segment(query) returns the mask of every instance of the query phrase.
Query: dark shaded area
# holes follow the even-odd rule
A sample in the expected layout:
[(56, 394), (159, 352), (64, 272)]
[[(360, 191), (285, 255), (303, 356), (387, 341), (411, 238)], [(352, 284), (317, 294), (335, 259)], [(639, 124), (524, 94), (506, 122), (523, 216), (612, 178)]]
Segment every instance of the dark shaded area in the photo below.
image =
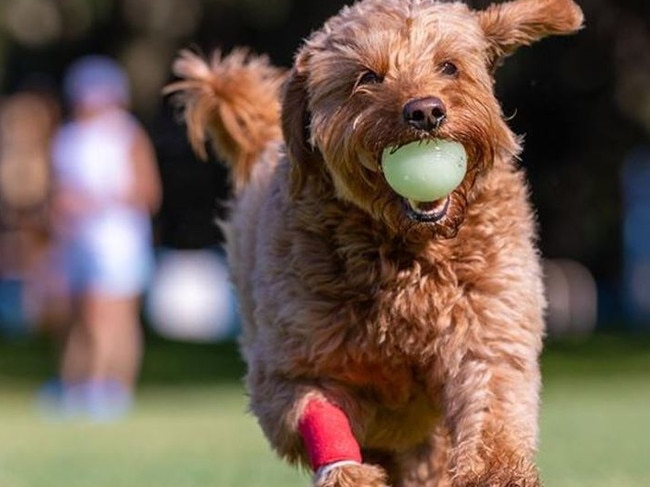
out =
[[(240, 357), (236, 343), (229, 341), (216, 344), (197, 344), (168, 341), (151, 335), (147, 340), (147, 347), (144, 359), (140, 382), (144, 385), (168, 385), (178, 386), (194, 384), (240, 383), (245, 371), (245, 367)], [(50, 378), (56, 367), (55, 349), (49, 340), (39, 339), (0, 341), (0, 383), (27, 384), (31, 386), (43, 383)]]
[(646, 335), (636, 335), (606, 334), (602, 333), (588, 339), (562, 340), (552, 340), (546, 343), (542, 358), (542, 373), (545, 380), (553, 380), (565, 378), (580, 379), (625, 376), (633, 375), (647, 377), (650, 372), (650, 338)]
[(157, 151), (162, 184), (164, 189), (162, 205), (157, 220), (158, 243), (163, 246), (182, 249), (195, 249), (219, 244), (223, 238), (215, 220), (225, 217), (224, 201), (228, 193), (227, 174), (225, 168), (214, 161), (208, 162), (196, 160), (183, 131), (173, 114), (172, 108), (167, 104), (162, 108), (161, 113), (153, 122), (150, 131), (155, 134), (154, 143)]
[[(629, 374), (647, 376), (650, 372), (650, 338), (643, 336), (612, 334), (599, 334), (588, 339), (576, 340), (551, 341), (547, 343), (542, 359), (544, 381), (560, 380), (564, 378), (581, 379), (623, 376)], [(155, 337), (148, 337), (141, 382), (142, 386), (154, 385), (177, 386), (240, 383), (246, 370), (239, 354), (237, 344), (231, 341), (210, 345), (172, 342)], [(54, 366), (52, 343), (41, 340), (31, 340), (7, 342), (0, 340), (0, 382), (33, 386), (49, 379)]]

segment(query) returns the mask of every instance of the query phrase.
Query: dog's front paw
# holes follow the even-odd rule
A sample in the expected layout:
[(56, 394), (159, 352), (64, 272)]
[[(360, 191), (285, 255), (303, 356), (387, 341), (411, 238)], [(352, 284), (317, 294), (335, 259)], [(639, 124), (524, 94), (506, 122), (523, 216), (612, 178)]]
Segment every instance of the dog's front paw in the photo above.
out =
[(314, 487), (388, 487), (386, 483), (386, 474), (382, 468), (376, 466), (365, 464), (347, 464), (332, 469), (317, 475), (314, 483)]
[(480, 475), (471, 475), (460, 477), (454, 479), (453, 487), (543, 487), (536, 473), (530, 472), (517, 472), (502, 470), (500, 471), (492, 471), (486, 472)]
[(533, 481), (532, 483), (527, 481), (489, 481), (480, 480), (476, 481), (471, 481), (461, 484), (455, 483), (453, 487), (542, 487), (542, 484), (538, 481)]

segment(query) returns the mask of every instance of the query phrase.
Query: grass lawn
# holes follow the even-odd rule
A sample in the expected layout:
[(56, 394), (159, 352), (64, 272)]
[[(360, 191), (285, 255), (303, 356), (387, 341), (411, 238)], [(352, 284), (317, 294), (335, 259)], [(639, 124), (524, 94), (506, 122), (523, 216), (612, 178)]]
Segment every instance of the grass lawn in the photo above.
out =
[[(48, 422), (37, 415), (33, 406), (34, 390), (46, 376), (52, 364), (45, 346), (40, 343), (0, 344), (0, 487), (283, 487), (309, 485), (308, 476), (285, 466), (270, 452), (253, 418), (245, 413), (245, 399), (237, 378), (242, 374), (242, 367), (231, 345), (208, 346), (180, 345), (154, 341), (148, 349), (137, 408), (127, 420), (113, 424)], [(540, 463), (547, 487), (646, 487), (650, 485), (650, 341), (601, 337), (587, 342), (550, 345), (544, 357), (545, 382)]]

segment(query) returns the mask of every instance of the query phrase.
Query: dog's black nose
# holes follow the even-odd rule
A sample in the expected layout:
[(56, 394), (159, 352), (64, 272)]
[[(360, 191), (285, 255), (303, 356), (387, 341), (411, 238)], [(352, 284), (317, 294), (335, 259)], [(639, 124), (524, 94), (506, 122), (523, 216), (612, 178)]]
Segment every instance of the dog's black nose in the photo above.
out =
[(403, 110), (403, 116), (405, 121), (413, 127), (420, 130), (431, 131), (439, 128), (446, 118), (446, 107), (440, 98), (436, 97), (429, 97), (425, 98), (415, 99), (406, 103)]

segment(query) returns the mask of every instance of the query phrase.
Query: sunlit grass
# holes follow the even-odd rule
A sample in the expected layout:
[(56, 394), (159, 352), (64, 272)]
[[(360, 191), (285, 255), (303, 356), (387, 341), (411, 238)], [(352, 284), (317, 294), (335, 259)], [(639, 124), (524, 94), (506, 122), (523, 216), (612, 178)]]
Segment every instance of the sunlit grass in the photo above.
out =
[(264, 441), (253, 418), (245, 413), (245, 402), (241, 389), (234, 386), (203, 386), (199, 388), (146, 388), (141, 392), (136, 410), (127, 420), (112, 424), (95, 424), (79, 422), (53, 422), (38, 417), (31, 402), (31, 394), (25, 390), (9, 395), (5, 393), (0, 408), (0, 487), (124, 487), (157, 486), (203, 487), (212, 486), (252, 487), (266, 485), (305, 485), (298, 474), (276, 460)]
[(540, 454), (540, 465), (548, 487), (646, 487), (650, 485), (650, 375), (602, 379), (563, 380), (557, 383), (551, 381), (544, 396), (541, 427), (542, 435)]

